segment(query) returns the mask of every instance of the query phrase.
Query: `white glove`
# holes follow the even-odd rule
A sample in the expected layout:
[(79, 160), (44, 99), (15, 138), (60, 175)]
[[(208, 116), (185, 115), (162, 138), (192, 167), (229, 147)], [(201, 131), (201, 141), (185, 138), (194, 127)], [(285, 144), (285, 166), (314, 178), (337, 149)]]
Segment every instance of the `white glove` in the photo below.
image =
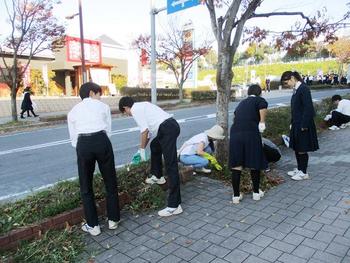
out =
[(328, 121), (331, 117), (332, 116), (328, 114), (328, 115), (325, 116), (324, 121)]
[(266, 127), (265, 123), (263, 122), (259, 122), (258, 128), (260, 133), (263, 133), (265, 131)]
[(146, 152), (144, 148), (140, 148), (139, 151), (141, 159), (141, 161), (146, 161)]

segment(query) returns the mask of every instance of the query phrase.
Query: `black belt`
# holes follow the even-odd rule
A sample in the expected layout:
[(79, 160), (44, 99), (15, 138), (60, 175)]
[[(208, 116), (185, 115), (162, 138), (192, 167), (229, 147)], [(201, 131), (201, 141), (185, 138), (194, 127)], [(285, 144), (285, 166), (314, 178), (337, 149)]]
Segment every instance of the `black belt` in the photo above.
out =
[(105, 130), (101, 130), (101, 131), (91, 133), (87, 133), (79, 134), (78, 137), (87, 137), (96, 135), (100, 134), (104, 134), (102, 133), (106, 134), (106, 131)]

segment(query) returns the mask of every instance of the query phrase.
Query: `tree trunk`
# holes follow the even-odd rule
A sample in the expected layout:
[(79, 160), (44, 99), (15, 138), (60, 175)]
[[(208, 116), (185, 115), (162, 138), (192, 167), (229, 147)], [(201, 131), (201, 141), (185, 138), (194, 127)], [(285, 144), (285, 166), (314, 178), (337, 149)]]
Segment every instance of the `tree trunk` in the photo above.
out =
[(232, 59), (233, 55), (226, 51), (222, 51), (221, 54), (222, 57), (217, 60), (221, 62), (218, 65), (216, 80), (217, 84), (217, 112), (216, 116), (217, 120), (217, 124), (221, 126), (224, 130), (225, 134), (225, 139), (218, 142), (217, 147), (217, 157), (220, 163), (226, 164), (228, 159), (228, 123), (228, 109), (230, 100), (232, 77), (233, 79), (232, 64)]
[(17, 110), (16, 100), (17, 88), (16, 90), (17, 86), (15, 81), (13, 84), (12, 82), (11, 93), (11, 109), (12, 117), (12, 121), (18, 121)]
[(182, 103), (183, 101), (183, 83), (179, 85), (179, 102)]

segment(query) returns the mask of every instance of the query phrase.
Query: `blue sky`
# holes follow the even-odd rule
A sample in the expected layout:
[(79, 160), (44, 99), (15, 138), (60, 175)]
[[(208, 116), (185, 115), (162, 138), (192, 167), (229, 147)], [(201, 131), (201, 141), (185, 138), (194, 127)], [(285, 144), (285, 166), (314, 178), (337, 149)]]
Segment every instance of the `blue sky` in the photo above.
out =
[[(82, 0), (83, 6), (84, 32), (86, 38), (95, 38), (102, 34), (107, 34), (115, 40), (127, 45), (134, 39), (141, 34), (150, 34), (150, 13), (151, 0)], [(330, 18), (336, 19), (340, 18), (346, 8), (346, 4), (349, 0), (265, 0), (256, 12), (285, 11), (302, 11), (307, 15), (314, 14), (316, 10), (326, 6)], [(182, 24), (191, 19), (194, 24), (197, 31), (196, 35), (211, 35), (211, 30), (208, 12), (205, 6), (200, 5), (171, 15), (167, 15), (165, 10), (157, 15), (156, 24), (157, 32), (162, 32), (166, 26), (169, 20)], [(54, 10), (54, 14), (62, 20), (67, 26), (67, 30), (68, 34), (78, 36), (79, 30), (78, 16), (72, 20), (66, 20), (65, 17), (78, 12), (78, 0), (61, 0), (62, 4)], [(296, 21), (296, 17), (277, 17), (266, 19), (255, 19), (248, 23), (251, 25), (256, 24), (256, 25), (278, 31), (289, 28)], [(0, 2), (0, 34), (4, 34), (7, 30), (5, 20), (5, 12), (3, 0)], [(166, 0), (154, 0), (155, 7), (160, 8), (166, 6)]]

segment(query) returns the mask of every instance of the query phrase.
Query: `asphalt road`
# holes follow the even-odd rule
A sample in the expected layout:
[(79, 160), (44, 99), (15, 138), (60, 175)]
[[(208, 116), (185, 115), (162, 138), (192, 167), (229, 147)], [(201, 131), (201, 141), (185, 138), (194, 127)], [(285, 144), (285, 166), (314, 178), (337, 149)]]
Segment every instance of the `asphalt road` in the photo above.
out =
[[(61, 180), (66, 180), (77, 176), (77, 170), (75, 150), (70, 144), (67, 125), (65, 124), (54, 127), (39, 129), (34, 131), (22, 132), (0, 136), (0, 202), (20, 197), (28, 194), (39, 189), (45, 188)], [(128, 163), (138, 148), (139, 142), (139, 132), (133, 119), (129, 117), (127, 118), (117, 118), (112, 120), (112, 135), (111, 139), (115, 155), (116, 165), (122, 165)], [(215, 115), (216, 109), (215, 104), (205, 106), (182, 109), (170, 111), (179, 122), (181, 127), (181, 131), (178, 143), (178, 149), (183, 142), (192, 136), (209, 128), (215, 124)], [(289, 104), (291, 94), (282, 93), (277, 97), (266, 97), (270, 107), (277, 107)], [(343, 94), (349, 93), (350, 90), (333, 90), (329, 91), (312, 91), (313, 100), (319, 100), (323, 98), (328, 97), (336, 93)], [(229, 105), (230, 117), (230, 122), (232, 122), (232, 112), (239, 102), (234, 102)]]

